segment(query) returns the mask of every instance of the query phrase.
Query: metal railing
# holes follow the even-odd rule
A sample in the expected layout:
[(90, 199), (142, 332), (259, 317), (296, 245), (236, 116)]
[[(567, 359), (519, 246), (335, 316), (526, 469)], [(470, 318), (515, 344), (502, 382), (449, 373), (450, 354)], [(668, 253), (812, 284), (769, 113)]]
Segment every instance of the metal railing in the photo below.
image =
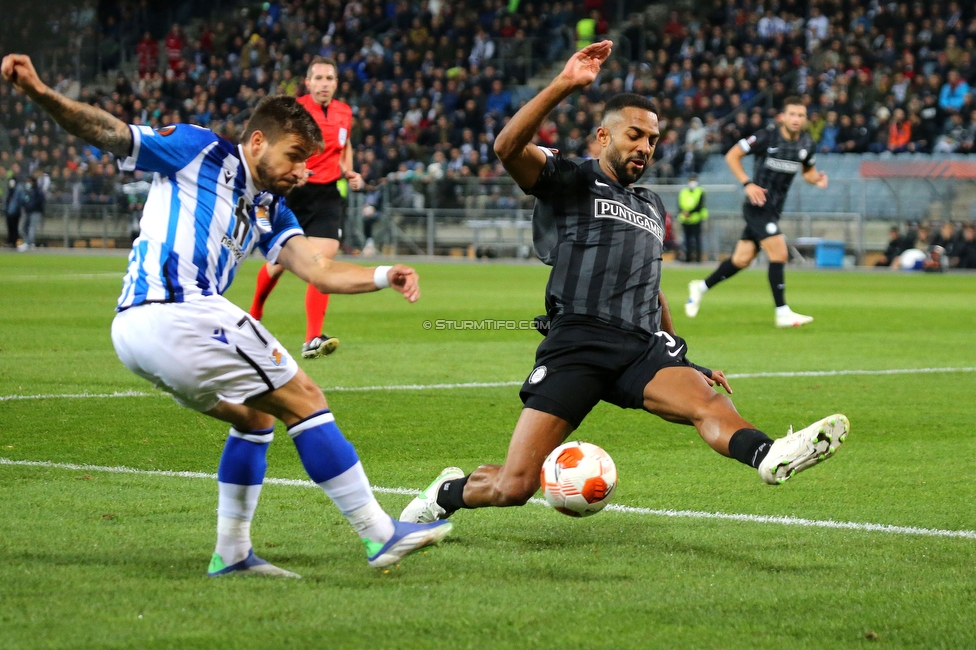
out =
[[(371, 226), (375, 245), (392, 253), (430, 255), (449, 254), (527, 257), (531, 255), (531, 215), (535, 200), (508, 178), (488, 179), (451, 179), (445, 187), (444, 180), (420, 179), (387, 182), (373, 193), (355, 192), (350, 194), (343, 242), (354, 249), (363, 249), (367, 221)], [(832, 181), (832, 199), (820, 191), (810, 195), (792, 192), (779, 225), (791, 244), (799, 238), (819, 238), (843, 241), (848, 251), (860, 260), (868, 252), (883, 250), (888, 243), (888, 228), (898, 217), (871, 215), (862, 209), (867, 182), (856, 179)], [(65, 203), (48, 203), (38, 234), (38, 244), (69, 247), (127, 248), (138, 233), (139, 214), (115, 204), (73, 206)], [(729, 254), (742, 232), (742, 189), (736, 185), (704, 185), (710, 216), (703, 229), (703, 251), (712, 259)], [(681, 241), (681, 228), (677, 221), (677, 195), (682, 185), (648, 185), (659, 194), (673, 218), (673, 234)], [(368, 205), (375, 209), (369, 220), (364, 219), (363, 208)]]
[(43, 245), (82, 248), (129, 248), (133, 239), (138, 235), (138, 213), (119, 210), (115, 204), (73, 206), (72, 204), (56, 203), (47, 203), (36, 237), (37, 242)]
[[(437, 181), (415, 179), (408, 182), (393, 181), (385, 184), (374, 196), (373, 239), (378, 248), (397, 253), (434, 255), (445, 254), (531, 256), (531, 214), (535, 199), (526, 195), (509, 178), (493, 179), (453, 179), (451, 207), (444, 207), (444, 194)], [(847, 250), (860, 262), (869, 251), (884, 250), (891, 218), (868, 219), (860, 208), (860, 188), (852, 183), (830, 207), (824, 207), (822, 192), (817, 203), (806, 197), (798, 197), (788, 203), (780, 221), (781, 228), (792, 246), (799, 240), (822, 239), (843, 241)], [(703, 227), (704, 251), (712, 260), (729, 254), (742, 233), (742, 189), (738, 185), (704, 185), (711, 216)], [(360, 250), (364, 244), (362, 208), (367, 202), (367, 195), (353, 192), (350, 197), (345, 244)], [(677, 195), (684, 185), (646, 185), (659, 194), (673, 218), (673, 233), (677, 242), (681, 242), (682, 232), (677, 217)], [(509, 201), (507, 207), (498, 207), (493, 201)]]

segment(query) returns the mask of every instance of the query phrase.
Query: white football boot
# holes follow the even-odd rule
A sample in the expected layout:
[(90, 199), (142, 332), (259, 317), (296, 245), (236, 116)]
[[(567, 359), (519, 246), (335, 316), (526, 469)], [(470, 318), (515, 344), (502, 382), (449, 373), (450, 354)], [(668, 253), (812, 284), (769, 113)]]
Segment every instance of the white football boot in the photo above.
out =
[(447, 511), (437, 503), (437, 495), (443, 484), (450, 480), (463, 478), (465, 474), (460, 468), (454, 467), (444, 468), (431, 484), (409, 503), (399, 516), (399, 521), (415, 523), (430, 523), (448, 517)]
[(841, 414), (834, 414), (818, 421), (803, 429), (793, 432), (792, 426), (785, 437), (775, 440), (758, 469), (761, 477), (766, 483), (775, 485), (784, 483), (796, 474), (832, 456), (846, 439), (850, 429), (849, 419)]
[(778, 309), (775, 318), (775, 324), (777, 328), (781, 328), (798, 327), (813, 322), (813, 317), (796, 313), (787, 307), (781, 314)]
[(688, 284), (689, 297), (685, 305), (685, 312), (687, 317), (692, 318), (696, 317), (701, 305), (702, 296), (708, 289), (703, 280), (694, 280)]

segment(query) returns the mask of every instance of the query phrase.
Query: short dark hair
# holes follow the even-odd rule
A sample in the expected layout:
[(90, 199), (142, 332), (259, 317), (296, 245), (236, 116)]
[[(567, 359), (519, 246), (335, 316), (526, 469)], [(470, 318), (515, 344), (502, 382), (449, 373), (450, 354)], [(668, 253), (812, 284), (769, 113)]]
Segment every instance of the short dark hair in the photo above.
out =
[(604, 111), (604, 116), (614, 112), (617, 112), (625, 108), (633, 107), (657, 113), (657, 109), (655, 103), (644, 96), (633, 93), (621, 93), (614, 96), (605, 104)]
[(242, 142), (247, 142), (255, 131), (261, 131), (270, 144), (274, 144), (287, 135), (296, 135), (310, 156), (324, 148), (321, 131), (312, 117), (295, 98), (285, 95), (276, 95), (263, 98), (253, 110), (241, 138)]
[(781, 111), (785, 111), (788, 106), (806, 106), (800, 96), (793, 95), (787, 97), (783, 100), (782, 107)]
[(334, 58), (321, 56), (314, 56), (310, 62), (306, 72), (306, 79), (311, 76), (313, 67), (316, 65), (331, 65), (338, 76), (338, 68), (336, 60)]

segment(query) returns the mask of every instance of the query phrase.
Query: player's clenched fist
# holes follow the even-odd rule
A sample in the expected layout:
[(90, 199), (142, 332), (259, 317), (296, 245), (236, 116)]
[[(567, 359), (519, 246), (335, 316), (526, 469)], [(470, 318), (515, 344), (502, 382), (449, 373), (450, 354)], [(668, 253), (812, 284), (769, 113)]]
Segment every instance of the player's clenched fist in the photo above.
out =
[(391, 288), (404, 295), (407, 300), (412, 303), (417, 301), (420, 297), (419, 278), (415, 270), (402, 264), (398, 264), (391, 267), (387, 273), (387, 275)]
[(33, 96), (41, 93), (45, 87), (38, 76), (29, 56), (21, 54), (10, 54), (5, 56), (0, 64), (0, 72), (5, 80), (14, 84), (18, 89), (27, 94)]

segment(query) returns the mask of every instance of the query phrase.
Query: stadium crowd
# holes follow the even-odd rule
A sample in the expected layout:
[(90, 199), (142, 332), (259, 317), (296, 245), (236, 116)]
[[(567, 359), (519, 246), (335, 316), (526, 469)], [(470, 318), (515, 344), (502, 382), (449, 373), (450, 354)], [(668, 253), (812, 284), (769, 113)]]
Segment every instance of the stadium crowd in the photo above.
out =
[[(177, 123), (199, 124), (234, 139), (259, 98), (276, 93), (301, 94), (307, 64), (316, 54), (335, 58), (341, 80), (337, 97), (355, 108), (356, 165), (372, 188), (388, 179), (490, 179), (503, 175), (491, 146), (495, 135), (526, 98), (519, 88), (534, 71), (533, 62), (559, 62), (565, 53), (608, 34), (616, 3), (611, 0), (556, 0), (549, 2), (490, 0), (462, 4), (433, 0), (276, 0), (259, 4), (233, 3), (212, 20), (175, 24), (161, 39), (149, 31), (145, 0), (121, 0), (100, 13), (89, 0), (45, 27), (65, 35), (99, 32), (99, 66), (107, 70), (128, 59), (135, 74), (75, 89), (80, 100), (97, 103), (125, 121), (159, 127)], [(784, 96), (798, 92), (808, 105), (810, 131), (822, 152), (970, 153), (976, 141), (976, 108), (970, 86), (976, 82), (976, 13), (957, 2), (857, 2), (839, 0), (703, 0), (696, 11), (665, 11), (666, 18), (651, 25), (641, 13), (620, 24), (616, 54), (589, 90), (563, 102), (539, 131), (538, 141), (570, 155), (590, 156), (604, 101), (624, 90), (649, 96), (658, 103), (662, 134), (651, 172), (662, 179), (697, 172), (711, 153), (720, 153), (770, 122)], [(6, 84), (0, 85), (0, 177), (42, 185), (50, 201), (74, 205), (121, 203), (135, 210), (143, 178), (120, 178), (111, 157), (66, 135)], [(61, 91), (73, 90), (69, 69), (46, 69), (46, 80)]]

